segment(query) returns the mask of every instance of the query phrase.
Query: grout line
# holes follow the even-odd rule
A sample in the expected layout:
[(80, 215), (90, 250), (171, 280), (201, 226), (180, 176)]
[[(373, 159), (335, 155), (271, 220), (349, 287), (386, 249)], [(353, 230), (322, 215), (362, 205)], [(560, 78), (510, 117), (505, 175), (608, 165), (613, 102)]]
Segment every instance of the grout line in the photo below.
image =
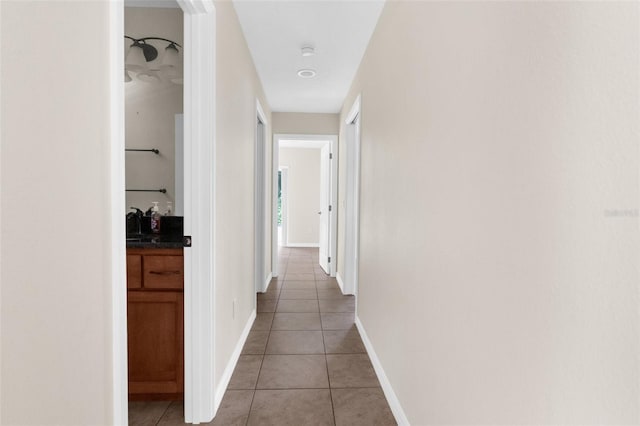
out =
[(169, 403), (163, 412), (161, 416), (160, 416), (155, 424), (157, 426), (162, 420), (166, 414), (169, 409), (169, 408), (173, 403), (175, 401), (170, 401)]

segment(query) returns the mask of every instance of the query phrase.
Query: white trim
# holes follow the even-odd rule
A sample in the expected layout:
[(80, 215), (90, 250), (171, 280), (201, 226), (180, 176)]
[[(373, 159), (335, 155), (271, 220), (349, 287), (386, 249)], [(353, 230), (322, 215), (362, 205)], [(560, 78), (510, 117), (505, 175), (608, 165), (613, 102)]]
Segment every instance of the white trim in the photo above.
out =
[(216, 413), (229, 384), (230, 380), (235, 369), (245, 343), (251, 330), (256, 317), (256, 311), (254, 308), (249, 317), (242, 333), (226, 366), (218, 384), (215, 394), (214, 409)]
[(268, 124), (268, 121), (266, 117), (267, 117), (263, 109), (259, 100), (257, 98), (256, 100), (256, 107), (257, 113), (260, 118), (260, 119), (265, 126), (265, 128)]
[(277, 221), (278, 217), (277, 209), (278, 189), (279, 154), (279, 151), (276, 147), (276, 143), (274, 138), (272, 138), (272, 199), (271, 208), (272, 214), (271, 239), (272, 269), (272, 277), (278, 277), (279, 273), (278, 268), (278, 247), (279, 243), (278, 238), (278, 225)]
[[(344, 264), (345, 282), (344, 293), (357, 295), (358, 289), (359, 261), (359, 231), (360, 175), (361, 137), (360, 133), (362, 112), (361, 111), (361, 96), (358, 95), (347, 117), (346, 124), (346, 157), (345, 196), (345, 245)], [(354, 157), (349, 159), (349, 152)], [(358, 302), (356, 297), (356, 308)]]
[(344, 287), (344, 282), (339, 272), (337, 273), (336, 274), (336, 279), (342, 293), (345, 294), (344, 291), (345, 285)]
[(291, 140), (288, 139), (280, 141), (280, 148), (285, 148), (308, 149), (321, 149), (327, 144), (327, 140), (323, 139), (324, 140)]
[[(317, 141), (324, 142), (337, 140), (337, 135), (333, 134), (290, 134), (281, 133), (277, 134), (274, 134), (274, 141), (276, 138), (279, 142), (290, 141), (291, 143), (299, 141)], [(315, 149), (321, 146), (314, 146)]]
[[(302, 143), (306, 142), (311, 146), (315, 148), (321, 147), (316, 142), (329, 143), (331, 147), (330, 151), (332, 155), (331, 172), (331, 181), (330, 196), (332, 208), (329, 225), (330, 233), (328, 255), (333, 260), (329, 265), (329, 275), (335, 278), (337, 271), (337, 258), (338, 240), (337, 236), (338, 204), (338, 136), (329, 134), (273, 134), (273, 156), (274, 160), (273, 165), (275, 179), (277, 179), (277, 173), (279, 166), (279, 150), (283, 143), (291, 145), (299, 148)], [(272, 204), (274, 205), (273, 226), (274, 232), (277, 237), (277, 185), (274, 185)], [(306, 245), (295, 245), (287, 241), (288, 234), (283, 226), (283, 240), (282, 245), (288, 247), (319, 247), (319, 244), (314, 246)], [(274, 261), (273, 266), (277, 265), (277, 258), (274, 253)], [(287, 222), (282, 224), (288, 226)], [(277, 246), (275, 252), (277, 255)]]
[(329, 274), (331, 277), (335, 277), (337, 273), (338, 247), (338, 184), (339, 176), (338, 178), (339, 168), (338, 170), (339, 152), (338, 140), (336, 136), (336, 140), (332, 141), (331, 148), (332, 159), (331, 162), (331, 179), (330, 198), (332, 207), (332, 211), (330, 213), (330, 223), (329, 252), (328, 254), (331, 258), (331, 262), (329, 262)]
[(267, 291), (271, 281), (272, 281), (273, 276), (272, 273), (269, 273), (265, 281), (263, 288), (263, 292), (265, 292)]
[(128, 425), (128, 379), (127, 334), (126, 253), (125, 235), (126, 231), (123, 212), (125, 211), (125, 156), (124, 107), (125, 103), (123, 74), (124, 64), (124, 50), (122, 40), (124, 32), (124, 8), (122, 2), (114, 1), (109, 4), (110, 103), (110, 161), (111, 165), (110, 178), (111, 237), (110, 241), (111, 265), (111, 289), (112, 387), (112, 416), (114, 425)]
[[(282, 241), (280, 241), (280, 245), (284, 247), (288, 246), (288, 238), (289, 234), (288, 229), (289, 213), (288, 190), (288, 182), (289, 166), (284, 166), (280, 168), (281, 173), (282, 195)], [(277, 217), (276, 215), (274, 222), (277, 226)], [(276, 205), (277, 203), (277, 194), (276, 196)]]
[(358, 95), (351, 108), (348, 115), (346, 116), (345, 123), (347, 125), (352, 123), (356, 117), (361, 111), (361, 95)]
[(289, 243), (285, 246), (287, 247), (302, 248), (317, 248), (319, 247), (319, 243)]
[(184, 329), (185, 419), (187, 423), (209, 422), (215, 414), (215, 356), (214, 347), (216, 338), (215, 317), (214, 313), (215, 299), (214, 267), (216, 258), (214, 249), (215, 233), (214, 197), (215, 193), (215, 80), (215, 46), (216, 21), (215, 8), (212, 0), (178, 0), (184, 14), (184, 149), (185, 164), (184, 189), (184, 233), (193, 237), (193, 247), (185, 250)]
[(369, 338), (359, 317), (355, 316), (355, 323), (366, 349), (388, 403), (398, 425), (399, 426), (408, 426), (410, 425), (409, 421), (393, 388), (386, 374)]
[(254, 147), (254, 270), (255, 280), (254, 287), (256, 293), (264, 292), (264, 286), (265, 272), (267, 268), (266, 261), (267, 231), (267, 205), (268, 193), (266, 188), (267, 166), (267, 124), (266, 115), (258, 99), (256, 98), (255, 142)]

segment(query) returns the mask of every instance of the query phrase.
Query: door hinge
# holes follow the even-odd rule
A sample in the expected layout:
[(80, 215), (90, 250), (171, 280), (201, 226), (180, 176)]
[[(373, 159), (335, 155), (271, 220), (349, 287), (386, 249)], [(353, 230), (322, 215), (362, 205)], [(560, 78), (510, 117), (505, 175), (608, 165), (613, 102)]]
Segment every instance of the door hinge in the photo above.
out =
[(332, 211), (332, 207), (330, 204), (328, 207), (328, 211), (331, 212)]
[(329, 159), (332, 159), (333, 157), (332, 153), (329, 154)]
[(328, 257), (328, 263), (331, 263), (331, 257)]

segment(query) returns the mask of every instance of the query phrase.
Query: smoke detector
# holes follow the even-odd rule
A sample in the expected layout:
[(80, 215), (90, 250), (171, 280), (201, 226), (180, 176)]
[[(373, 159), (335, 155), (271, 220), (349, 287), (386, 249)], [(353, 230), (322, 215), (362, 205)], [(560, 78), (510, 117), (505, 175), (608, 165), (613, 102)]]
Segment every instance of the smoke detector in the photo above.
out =
[(302, 69), (297, 72), (297, 75), (302, 78), (312, 78), (316, 76), (316, 71), (312, 69)]

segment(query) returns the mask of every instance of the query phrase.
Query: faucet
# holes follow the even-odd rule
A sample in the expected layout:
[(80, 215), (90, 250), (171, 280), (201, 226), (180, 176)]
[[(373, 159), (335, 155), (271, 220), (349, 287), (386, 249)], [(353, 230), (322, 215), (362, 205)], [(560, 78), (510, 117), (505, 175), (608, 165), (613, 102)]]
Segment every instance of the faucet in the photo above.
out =
[(129, 223), (132, 221), (135, 223), (135, 234), (142, 234), (142, 223), (143, 211), (136, 207), (130, 207), (135, 210), (135, 212), (131, 212), (127, 214), (127, 232), (130, 233)]

